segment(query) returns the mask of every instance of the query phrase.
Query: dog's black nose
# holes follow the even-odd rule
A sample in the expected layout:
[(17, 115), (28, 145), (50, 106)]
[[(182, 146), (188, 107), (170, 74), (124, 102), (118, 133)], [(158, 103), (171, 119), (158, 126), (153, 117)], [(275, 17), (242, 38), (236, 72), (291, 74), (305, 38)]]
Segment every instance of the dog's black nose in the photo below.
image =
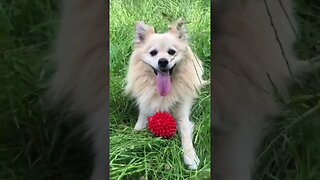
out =
[(167, 59), (163, 58), (161, 58), (160, 60), (159, 58), (158, 64), (160, 68), (164, 68), (168, 65), (169, 61)]

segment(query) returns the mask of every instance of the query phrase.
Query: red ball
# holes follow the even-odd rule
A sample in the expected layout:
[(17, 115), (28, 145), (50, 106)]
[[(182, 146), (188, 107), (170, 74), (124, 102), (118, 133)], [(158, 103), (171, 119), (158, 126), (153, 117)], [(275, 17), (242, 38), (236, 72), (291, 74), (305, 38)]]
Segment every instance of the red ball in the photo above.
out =
[(174, 135), (176, 131), (176, 122), (172, 115), (167, 112), (157, 112), (152, 116), (148, 117), (148, 124), (147, 126), (150, 131), (156, 136), (166, 138), (164, 139), (168, 139)]

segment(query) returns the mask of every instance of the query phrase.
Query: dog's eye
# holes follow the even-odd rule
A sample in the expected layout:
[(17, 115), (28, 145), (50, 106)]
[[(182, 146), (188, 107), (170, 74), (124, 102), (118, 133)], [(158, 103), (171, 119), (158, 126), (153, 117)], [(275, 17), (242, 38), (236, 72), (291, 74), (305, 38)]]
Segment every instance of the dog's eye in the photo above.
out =
[(176, 51), (172, 49), (170, 49), (169, 51), (168, 49), (168, 54), (173, 55), (177, 52)]
[(157, 55), (158, 51), (156, 50), (152, 50), (151, 52), (150, 50), (150, 55), (153, 56)]

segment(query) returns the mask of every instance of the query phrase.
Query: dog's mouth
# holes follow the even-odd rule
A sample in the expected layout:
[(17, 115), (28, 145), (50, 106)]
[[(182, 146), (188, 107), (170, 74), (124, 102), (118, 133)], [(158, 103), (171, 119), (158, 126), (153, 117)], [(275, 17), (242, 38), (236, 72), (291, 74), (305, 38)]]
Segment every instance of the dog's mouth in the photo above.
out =
[(156, 88), (160, 96), (166, 96), (170, 93), (172, 85), (171, 80), (171, 76), (173, 72), (175, 65), (173, 67), (168, 70), (158, 70), (152, 67), (154, 72), (156, 76)]
[(159, 70), (161, 69), (158, 70), (155, 68), (151, 66), (156, 76), (157, 74), (158, 76), (158, 72), (162, 73), (167, 74), (169, 73), (170, 77), (172, 75), (174, 67), (176, 66), (174, 65), (173, 67), (168, 70)]

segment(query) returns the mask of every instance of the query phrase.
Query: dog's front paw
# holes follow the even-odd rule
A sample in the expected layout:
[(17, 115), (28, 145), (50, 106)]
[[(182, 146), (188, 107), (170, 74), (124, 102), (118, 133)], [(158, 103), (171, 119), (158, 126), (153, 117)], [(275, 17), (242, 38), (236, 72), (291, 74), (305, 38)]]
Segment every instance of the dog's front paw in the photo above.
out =
[(197, 155), (196, 154), (195, 150), (194, 149), (190, 151), (184, 153), (184, 161), (186, 165), (187, 165), (189, 169), (194, 170), (196, 170), (197, 169), (200, 162), (200, 161)]
[(145, 128), (146, 128), (147, 124), (145, 121), (139, 121), (139, 119), (135, 125), (134, 130), (139, 131)]

